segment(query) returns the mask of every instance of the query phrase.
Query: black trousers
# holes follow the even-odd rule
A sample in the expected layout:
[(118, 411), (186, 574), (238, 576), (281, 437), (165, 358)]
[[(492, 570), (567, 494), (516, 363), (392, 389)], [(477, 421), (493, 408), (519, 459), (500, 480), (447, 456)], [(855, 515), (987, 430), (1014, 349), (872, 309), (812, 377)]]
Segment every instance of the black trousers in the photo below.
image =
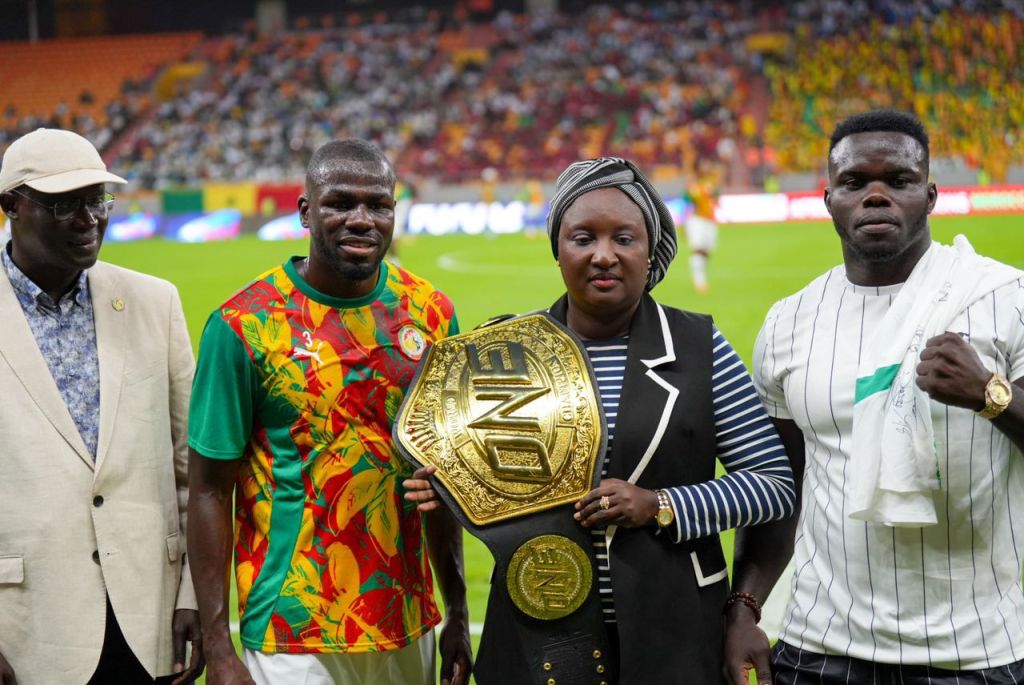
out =
[(843, 656), (823, 655), (807, 651), (779, 641), (772, 650), (772, 661), (775, 685), (1009, 685), (1024, 684), (1024, 660), (1004, 666), (978, 670), (951, 670), (935, 668), (923, 665), (899, 665), (875, 663)]
[(98, 665), (87, 685), (160, 685), (171, 683), (175, 676), (164, 676), (154, 680), (146, 671), (127, 643), (117, 621), (108, 598), (106, 608), (106, 621), (103, 647)]

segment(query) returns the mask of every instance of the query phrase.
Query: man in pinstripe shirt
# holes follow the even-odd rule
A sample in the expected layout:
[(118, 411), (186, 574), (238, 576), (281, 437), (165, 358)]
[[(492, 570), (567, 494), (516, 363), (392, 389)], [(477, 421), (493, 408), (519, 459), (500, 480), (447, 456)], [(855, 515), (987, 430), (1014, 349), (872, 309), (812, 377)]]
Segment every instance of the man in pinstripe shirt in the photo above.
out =
[[(966, 302), (942, 333), (926, 340), (908, 375), (926, 394), (923, 403), (934, 430), (934, 488), (926, 496), (935, 521), (911, 525), (855, 517), (853, 483), (868, 466), (853, 444), (872, 441), (854, 429), (854, 407), (862, 400), (861, 362), (886, 342), (875, 336), (888, 312), (907, 302), (898, 298), (919, 268), (945, 247), (932, 243), (927, 219), (938, 193), (929, 179), (928, 135), (916, 117), (896, 112), (876, 111), (851, 117), (839, 125), (831, 139), (825, 200), (841, 242), (844, 263), (771, 308), (757, 341), (753, 376), (758, 390), (785, 443), (797, 478), (802, 480), (800, 517), (738, 532), (734, 588), (763, 601), (793, 554), (796, 568), (780, 639), (771, 652), (748, 604), (734, 603), (728, 608), (725, 662), (728, 682), (738, 685), (752, 668), (764, 683), (851, 683), (1024, 683), (1024, 594), (1021, 587), (1024, 518), (1024, 280), (1016, 276)], [(951, 285), (965, 288), (974, 273)], [(909, 303), (913, 309), (929, 304), (922, 298)]]

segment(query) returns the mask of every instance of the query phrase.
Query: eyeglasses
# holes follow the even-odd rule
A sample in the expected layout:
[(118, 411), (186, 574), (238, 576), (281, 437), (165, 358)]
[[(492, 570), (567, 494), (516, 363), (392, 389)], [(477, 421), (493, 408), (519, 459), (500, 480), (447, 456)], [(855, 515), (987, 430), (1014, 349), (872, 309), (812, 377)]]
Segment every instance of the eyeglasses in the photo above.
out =
[(51, 204), (44, 203), (16, 189), (13, 192), (34, 203), (51, 211), (57, 221), (67, 221), (76, 215), (83, 205), (92, 216), (102, 218), (106, 216), (113, 207), (115, 196), (109, 193), (105, 193), (100, 197), (96, 197), (85, 199), (78, 197), (63, 199)]

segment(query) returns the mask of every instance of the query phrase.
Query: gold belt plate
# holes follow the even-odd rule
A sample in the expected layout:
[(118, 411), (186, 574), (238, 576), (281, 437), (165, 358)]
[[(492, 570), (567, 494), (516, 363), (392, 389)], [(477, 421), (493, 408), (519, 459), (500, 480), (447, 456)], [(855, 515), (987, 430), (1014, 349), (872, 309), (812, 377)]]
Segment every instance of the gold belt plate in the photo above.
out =
[(410, 388), (397, 418), (395, 436), (418, 463), (437, 466), (436, 476), (473, 524), (482, 525), (530, 514), (578, 500), (590, 489), (602, 442), (602, 424), (598, 397), (583, 350), (569, 334), (544, 314), (531, 314), (441, 340), (429, 349), (417, 379)]
[(516, 607), (531, 617), (543, 620), (553, 620), (567, 616), (578, 609), (589, 594), (593, 578), (591, 563), (587, 553), (577, 544), (568, 538), (558, 535), (543, 535), (528, 540), (517, 549), (510, 560), (506, 576), (508, 593)]

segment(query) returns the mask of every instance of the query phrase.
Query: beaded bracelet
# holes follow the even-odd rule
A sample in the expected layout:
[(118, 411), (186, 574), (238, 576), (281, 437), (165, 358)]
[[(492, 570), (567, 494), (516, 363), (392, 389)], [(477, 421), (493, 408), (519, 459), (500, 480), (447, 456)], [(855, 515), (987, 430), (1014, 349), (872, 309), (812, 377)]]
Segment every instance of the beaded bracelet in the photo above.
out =
[(731, 606), (738, 603), (742, 603), (750, 609), (754, 615), (755, 624), (760, 622), (761, 616), (761, 606), (759, 601), (753, 594), (746, 592), (733, 592), (727, 599), (723, 608), (723, 613), (728, 611)]

